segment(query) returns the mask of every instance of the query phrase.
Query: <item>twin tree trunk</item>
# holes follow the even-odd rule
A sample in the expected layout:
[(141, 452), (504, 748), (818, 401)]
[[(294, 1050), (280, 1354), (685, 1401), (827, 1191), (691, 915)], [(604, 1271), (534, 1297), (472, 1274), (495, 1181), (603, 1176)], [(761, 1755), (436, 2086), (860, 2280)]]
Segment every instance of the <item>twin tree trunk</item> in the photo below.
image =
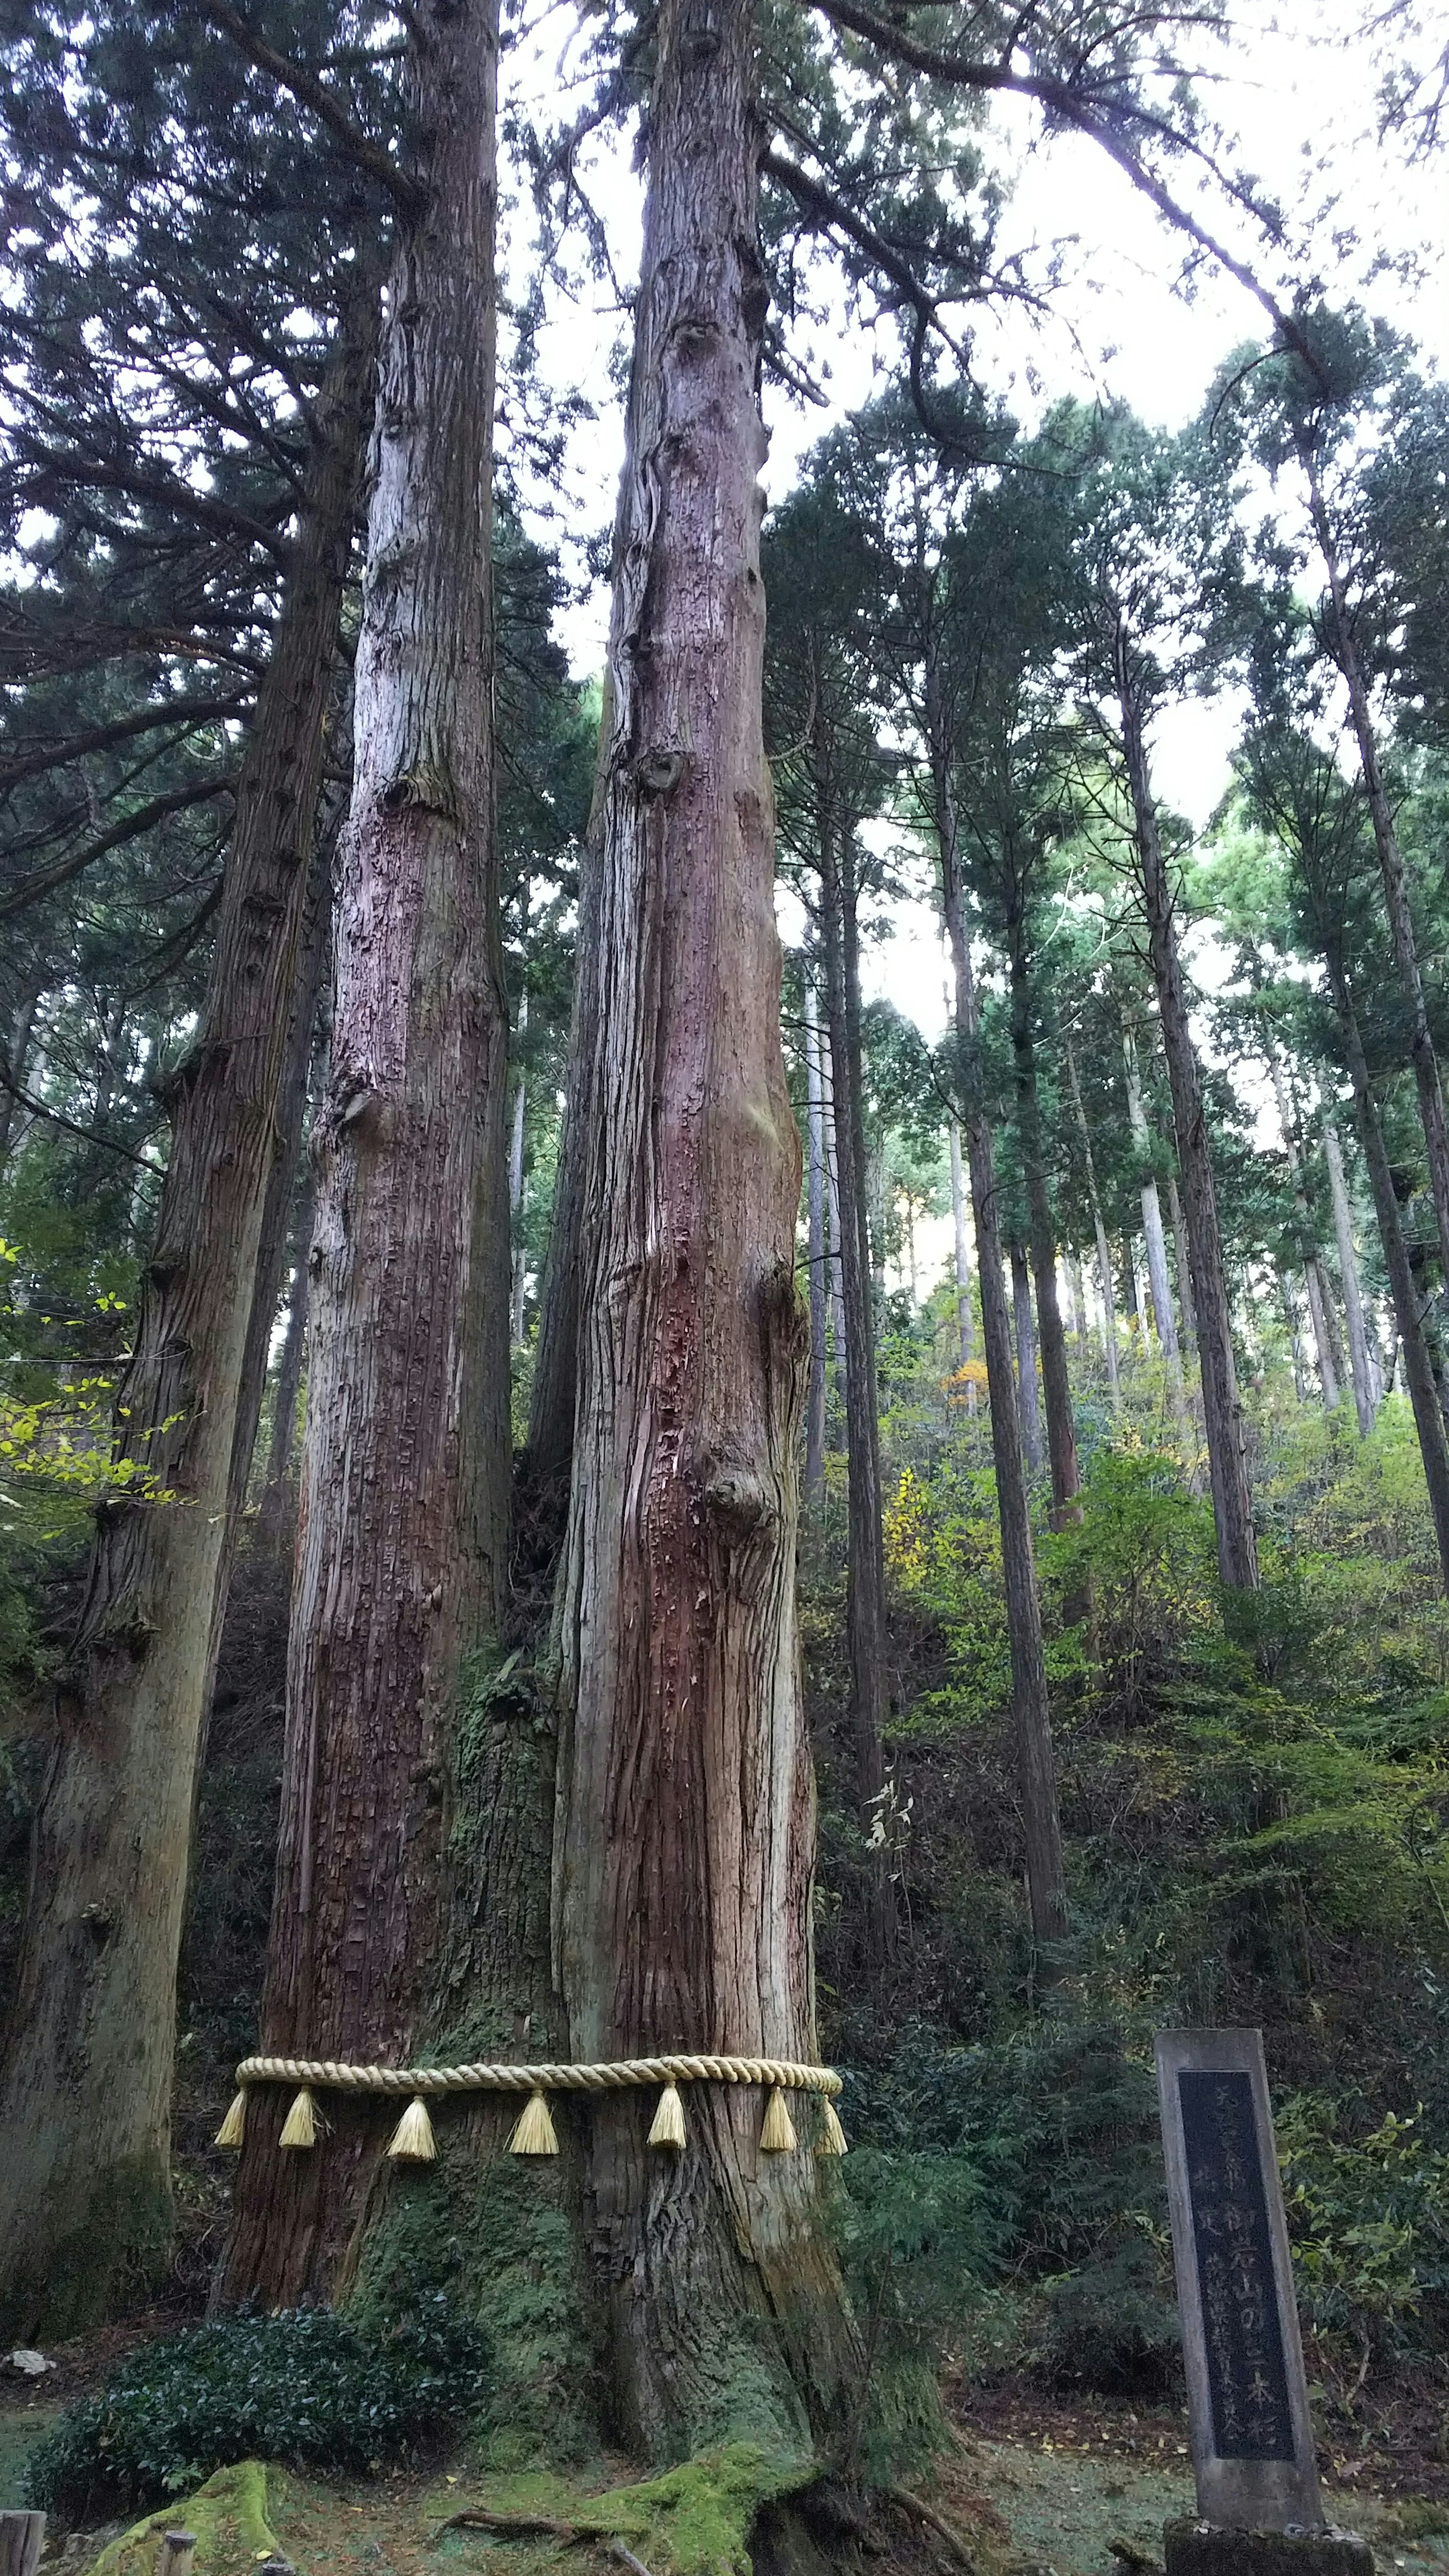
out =
[(1258, 1565), (1227, 1289), (1200, 1073), (1193, 1044), (1175, 924), (1175, 907), (1152, 795), (1141, 702), (1137, 692), (1130, 639), (1119, 626), (1116, 649), (1117, 677), (1128, 787), (1133, 810), (1139, 878), (1171, 1093), (1190, 1254), (1219, 1575), (1227, 1591), (1249, 1592), (1258, 1586)]
[(376, 298), (363, 289), (346, 324), (318, 406), (317, 439), (271, 660), (259, 692), (240, 779), (208, 993), (195, 1047), (175, 1080), (176, 1123), (155, 1239), (143, 1275), (134, 1351), (118, 1394), (116, 1457), (148, 1480), (102, 1505), (78, 1631), (57, 1691), (58, 1732), (36, 1819), (31, 1887), (0, 2095), (0, 2125), (9, 2143), (0, 2315), (11, 2337), (69, 2334), (133, 2299), (170, 2242), (170, 2104), (174, 2076), (176, 1968), (185, 1901), (197, 1762), (214, 1670), (234, 1524), (242, 1385), (266, 1204), (277, 1157), (277, 1116), (306, 932), (326, 716), (371, 390)]
[[(416, 2046), (443, 1962), (446, 1802), (470, 1654), (496, 1625), (504, 1584), (508, 1473), (508, 1210), (505, 1126), (508, 1033), (493, 866), (491, 520), (496, 12), (488, 0), (422, 0), (409, 72), (413, 126), (426, 161), (413, 207), (400, 218), (384, 319), (363, 615), (355, 678), (353, 804), (343, 843), (335, 932), (336, 990), (329, 1090), (317, 1123), (318, 1206), (311, 1258), (310, 1365), (289, 1657), (285, 1785), (262, 2035), (268, 2053), (404, 2063)], [(277, 2154), (285, 2099), (260, 2091), (249, 2113), (222, 2293), (284, 2304), (333, 2292), (346, 2271), (386, 2129), (359, 2113), (310, 2154)]]
[[(804, 1331), (793, 1275), (801, 1158), (781, 1053), (771, 785), (763, 750), (758, 377), (766, 295), (755, 238), (758, 155), (749, 0), (671, 0), (662, 8), (610, 647), (612, 702), (602, 766), (597, 898), (599, 952), (621, 968), (591, 1034), (573, 1477), (556, 1612), (561, 1730), (554, 1858), (554, 1970), (576, 2059), (687, 2049), (812, 2056), (816, 2035), (807, 1926), (814, 1792), (802, 1713), (794, 1595)], [(619, 2432), (646, 2457), (672, 2456), (770, 2417), (780, 2440), (802, 2451), (837, 2412), (857, 2359), (835, 2269), (817, 2229), (811, 2155), (760, 2156), (758, 2099), (732, 2087), (691, 2091), (688, 2144), (676, 2161), (646, 2149), (651, 2103), (634, 2092), (601, 2096), (588, 2121), (586, 2184)]]

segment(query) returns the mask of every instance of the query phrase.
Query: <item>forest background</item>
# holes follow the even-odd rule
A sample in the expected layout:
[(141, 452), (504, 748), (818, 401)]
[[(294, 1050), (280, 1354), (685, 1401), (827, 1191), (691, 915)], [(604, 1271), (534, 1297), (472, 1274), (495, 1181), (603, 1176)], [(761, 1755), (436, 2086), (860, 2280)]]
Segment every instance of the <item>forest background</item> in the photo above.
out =
[[(1441, 66), (1407, 17), (1331, 33), (1301, 185), (1247, 178), (1234, 90), (1283, 40), (1187, 15), (1156, 24), (1144, 58), (1118, 30), (1106, 128), (1120, 210), (1075, 242), (1050, 238), (1103, 133), (1062, 134), (1062, 100), (1014, 100), (1004, 127), (964, 108), (928, 63), (923, 88), (875, 94), (849, 16), (799, 59), (771, 19), (764, 57), (779, 84), (763, 244), (778, 318), (763, 327), (779, 425), (764, 538), (764, 730), (777, 810), (789, 1091), (805, 1146), (796, 1274), (810, 1314), (799, 1594), (809, 1731), (821, 1786), (813, 1917), (822, 2053), (844, 2071), (851, 2152), (834, 2220), (871, 2396), (848, 2410), (856, 2454), (930, 2446), (920, 2365), (1152, 2394), (1174, 2385), (1176, 2328), (1147, 2074), (1153, 2028), (1181, 2020), (1261, 2022), (1316, 2374), (1349, 2425), (1370, 2409), (1442, 2410), (1449, 2294), (1449, 1182), (1444, 975), (1449, 409), (1436, 363), (1438, 274), (1415, 237), (1418, 207), (1442, 203)], [(352, 1106), (330, 1065), (329, 880), (352, 784), (349, 670), (359, 627), (366, 344), (390, 208), (401, 19), (307, 6), (131, 15), (6, 11), (4, 922), (3, 1934), (16, 1967), (7, 2082), (64, 2004), (40, 1957), (33, 1856), (96, 1596), (95, 1533), (170, 1509), (166, 1445), (188, 1405), (156, 1374), (141, 1437), (127, 1431), (142, 1294), (166, 1295), (161, 1182), (195, 1082), (225, 889), (260, 806), (247, 752), (281, 656), (297, 730), (265, 792), (295, 802), (302, 894), (252, 885), (245, 936), (287, 915), (194, 1834), (184, 1771), (175, 1834), (175, 2156), (104, 2259), (76, 2222), (4, 2287), (16, 2332), (66, 2333), (167, 2284), (194, 2307), (210, 2288), (223, 2237), (227, 2174), (209, 2142), (258, 2027), (282, 1792), (286, 1641), (319, 1156), (309, 1140)], [(504, 214), (494, 569), (511, 1429), (519, 1464), (505, 1596), (482, 1705), (534, 1709), (556, 1547), (560, 1401), (547, 1313), (600, 707), (593, 635), (636, 252), (628, 137), (655, 22), (513, 29), (502, 117)], [(1098, 294), (1151, 221), (1150, 282), (1099, 351)], [(111, 1941), (106, 1889), (75, 1900), (96, 1951)], [(920, 42), (950, 55), (950, 11), (916, 12)], [(548, 2345), (535, 2377), (569, 2389), (574, 2362)]]

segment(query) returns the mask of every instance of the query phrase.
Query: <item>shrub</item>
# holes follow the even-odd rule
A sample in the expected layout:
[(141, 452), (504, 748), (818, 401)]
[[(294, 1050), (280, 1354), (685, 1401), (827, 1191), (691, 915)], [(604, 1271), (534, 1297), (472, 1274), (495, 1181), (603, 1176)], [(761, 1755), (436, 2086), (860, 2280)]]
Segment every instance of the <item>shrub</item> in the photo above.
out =
[(99, 2394), (71, 2408), (31, 2455), (26, 2488), (31, 2505), (84, 2511), (99, 2497), (141, 2507), (195, 2487), (219, 2467), (253, 2456), (356, 2472), (428, 2445), (478, 2410), (492, 2378), (487, 2338), (442, 2295), (422, 2297), (409, 2318), (370, 2333), (346, 2316), (319, 2309), (240, 2315), (150, 2345), (122, 2364)]

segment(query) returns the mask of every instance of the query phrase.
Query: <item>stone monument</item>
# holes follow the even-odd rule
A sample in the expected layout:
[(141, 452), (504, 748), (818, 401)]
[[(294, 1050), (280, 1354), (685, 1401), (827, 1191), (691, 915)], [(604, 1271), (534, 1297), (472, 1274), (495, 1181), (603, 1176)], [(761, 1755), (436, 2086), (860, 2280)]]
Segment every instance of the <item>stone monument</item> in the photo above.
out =
[(1325, 2524), (1319, 2491), (1280, 2179), (1276, 2159), (1261, 2034), (1256, 2030), (1184, 2030), (1157, 2035), (1157, 2073), (1199, 2517), (1166, 2526), (1166, 2576), (1372, 2576), (1373, 2560), (1366, 2542)]

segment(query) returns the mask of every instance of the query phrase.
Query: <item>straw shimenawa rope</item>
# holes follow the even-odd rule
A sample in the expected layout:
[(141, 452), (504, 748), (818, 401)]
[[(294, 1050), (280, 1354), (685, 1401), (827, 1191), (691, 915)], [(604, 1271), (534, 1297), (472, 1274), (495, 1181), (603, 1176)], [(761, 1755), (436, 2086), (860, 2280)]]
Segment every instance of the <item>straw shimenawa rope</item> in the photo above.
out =
[(649, 2142), (656, 2147), (683, 2148), (686, 2138), (677, 2087), (681, 2083), (718, 2082), (769, 2087), (769, 2096), (759, 2144), (766, 2153), (790, 2151), (797, 2143), (784, 2098), (787, 2089), (820, 2096), (821, 2116), (815, 2151), (829, 2155), (845, 2153), (845, 2139), (831, 2098), (842, 2091), (842, 2079), (830, 2068), (784, 2060), (696, 2055), (579, 2064), (557, 2063), (518, 2065), (495, 2063), (397, 2069), (275, 2057), (250, 2057), (237, 2067), (238, 2092), (215, 2143), (235, 2148), (243, 2144), (247, 2087), (255, 2083), (286, 2083), (300, 2088), (278, 2143), (287, 2147), (312, 2146), (317, 2129), (313, 2090), (411, 2097), (388, 2152), (405, 2160), (432, 2161), (437, 2151), (423, 2096), (478, 2091), (517, 2091), (530, 2096), (509, 2143), (516, 2154), (553, 2154), (559, 2152), (545, 2096), (552, 2090), (594, 2092), (657, 2084), (664, 2088)]

